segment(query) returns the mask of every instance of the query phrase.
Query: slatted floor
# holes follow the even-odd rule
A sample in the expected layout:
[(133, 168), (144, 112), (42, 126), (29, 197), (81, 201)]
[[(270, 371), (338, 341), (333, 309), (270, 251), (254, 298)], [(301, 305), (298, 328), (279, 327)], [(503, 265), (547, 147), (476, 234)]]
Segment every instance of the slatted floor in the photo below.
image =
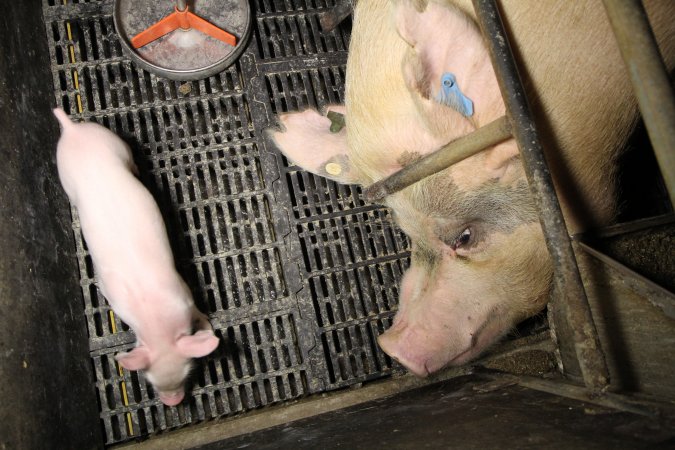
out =
[(386, 210), (364, 203), (356, 186), (342, 186), (292, 167), (266, 140), (263, 130), (275, 124), (276, 114), (344, 102), (345, 65), (350, 31), (349, 21), (330, 33), (321, 31), (318, 15), (334, 5), (334, 0), (252, 0), (255, 24), (249, 45), (236, 65), (209, 79), (184, 83), (165, 80), (138, 68), (123, 54), (113, 26), (113, 0), (43, 0), (43, 13), (50, 50), (56, 103), (75, 119), (98, 122), (122, 136), (132, 148), (144, 183), (154, 195), (164, 216), (179, 271), (189, 284), (199, 308), (207, 313), (223, 345), (213, 354), (201, 360), (193, 376), (187, 401), (177, 407), (165, 407), (141, 375), (118, 368), (113, 354), (133, 347), (134, 334), (113, 315), (95, 284), (96, 276), (73, 210), (73, 227), (81, 274), (82, 298), (86, 312), (82, 325), (87, 327), (106, 443), (112, 444), (181, 426), (374, 379), (401, 370), (376, 346), (376, 338), (390, 325), (396, 309), (398, 283), (409, 259), (408, 244), (403, 234), (392, 226)]

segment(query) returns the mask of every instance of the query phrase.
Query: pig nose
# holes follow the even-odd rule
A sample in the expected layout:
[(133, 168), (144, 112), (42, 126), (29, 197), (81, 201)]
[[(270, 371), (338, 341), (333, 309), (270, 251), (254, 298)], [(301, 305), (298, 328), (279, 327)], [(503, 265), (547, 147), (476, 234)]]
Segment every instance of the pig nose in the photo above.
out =
[(379, 345), (385, 353), (401, 364), (416, 376), (424, 378), (428, 376), (430, 372), (427, 368), (427, 364), (423, 357), (421, 359), (419, 352), (415, 354), (416, 352), (411, 341), (406, 338), (407, 332), (405, 327), (397, 327), (396, 324), (377, 339)]
[(169, 394), (163, 393), (159, 393), (159, 397), (162, 402), (163, 403), (168, 406), (175, 406), (181, 403), (184, 397), (184, 392), (178, 392)]

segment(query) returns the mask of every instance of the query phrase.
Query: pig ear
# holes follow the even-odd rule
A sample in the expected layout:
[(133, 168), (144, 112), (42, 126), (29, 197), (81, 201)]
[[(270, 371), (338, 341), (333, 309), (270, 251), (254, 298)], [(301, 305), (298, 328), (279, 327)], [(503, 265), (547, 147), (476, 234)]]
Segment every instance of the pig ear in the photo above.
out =
[(484, 161), (485, 169), (491, 178), (501, 179), (505, 174), (507, 170), (514, 162), (518, 161), (519, 151), (516, 141), (513, 139), (509, 139), (508, 141), (504, 142), (485, 152), (485, 156)]
[(402, 4), (407, 6), (411, 6), (415, 8), (419, 12), (423, 12), (426, 8), (430, 0), (393, 0), (394, 7)]
[(122, 366), (128, 370), (137, 371), (146, 369), (150, 364), (150, 357), (148, 349), (145, 347), (136, 347), (132, 351), (119, 353), (114, 357)]
[(427, 2), (422, 2), (411, 0), (401, 0), (393, 2), (395, 10), (394, 15), (394, 19), (397, 31), (403, 40), (410, 46), (414, 48), (417, 43), (418, 28), (421, 21), (421, 15), (427, 7)]
[(461, 11), (451, 6), (429, 2), (425, 10), (419, 11), (414, 1), (403, 1), (394, 9), (394, 20), (399, 35), (410, 47), (403, 61), (403, 73), (406, 84), (411, 91), (419, 95), (423, 101), (452, 108), (466, 117), (473, 116), (476, 104), (481, 104), (483, 98), (493, 93), (496, 83), (481, 34), (476, 25)]
[(219, 346), (219, 340), (212, 331), (203, 330), (191, 335), (183, 336), (178, 339), (176, 343), (178, 351), (182, 356), (189, 358), (199, 358), (207, 355), (214, 351)]
[(344, 117), (345, 110), (343, 106), (330, 106), (327, 111), (339, 114), (330, 114), (333, 120), (311, 109), (298, 113), (288, 113), (280, 116), (281, 131), (268, 130), (268, 134), (282, 153), (292, 162), (305, 170), (341, 183), (352, 184), (360, 182), (348, 155), (346, 129), (344, 123), (339, 123)]

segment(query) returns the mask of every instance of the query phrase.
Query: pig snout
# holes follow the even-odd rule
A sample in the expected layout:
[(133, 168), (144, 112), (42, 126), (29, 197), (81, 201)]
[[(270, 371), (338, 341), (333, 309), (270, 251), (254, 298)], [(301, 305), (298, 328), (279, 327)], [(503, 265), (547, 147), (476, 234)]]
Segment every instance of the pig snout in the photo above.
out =
[(159, 397), (161, 402), (168, 406), (175, 406), (181, 403), (184, 398), (185, 394), (183, 390), (179, 391), (173, 392), (160, 392)]
[(419, 377), (425, 377), (448, 365), (460, 365), (480, 354), (486, 344), (490, 343), (495, 337), (495, 333), (487, 332), (490, 327), (480, 328), (471, 328), (469, 323), (465, 324), (455, 322), (433, 326), (434, 322), (428, 322), (416, 320), (409, 322), (404, 318), (399, 317), (394, 325), (378, 338), (378, 343), (384, 352)]
[(460, 365), (479, 355), (508, 329), (508, 323), (504, 323), (503, 314), (497, 313), (500, 309), (497, 302), (480, 300), (477, 293), (467, 293), (460, 285), (447, 278), (447, 268), (441, 266), (438, 271), (430, 271), (414, 262), (401, 281), (399, 309), (392, 326), (377, 339), (382, 350), (417, 376), (424, 377), (448, 365)]
[(488, 257), (484, 253), (482, 261), (470, 261), (466, 258), (458, 259), (457, 252), (467, 252), (466, 249), (430, 251), (426, 245), (413, 244), (411, 266), (401, 281), (399, 307), (392, 327), (379, 337), (378, 342), (383, 351), (417, 375), (424, 377), (448, 365), (461, 365), (479, 356), (520, 321), (541, 310), (546, 302), (551, 271), (550, 265), (546, 260), (546, 249), (540, 228), (534, 223), (517, 227), (508, 234), (500, 233), (484, 234), (482, 244), (491, 249)]

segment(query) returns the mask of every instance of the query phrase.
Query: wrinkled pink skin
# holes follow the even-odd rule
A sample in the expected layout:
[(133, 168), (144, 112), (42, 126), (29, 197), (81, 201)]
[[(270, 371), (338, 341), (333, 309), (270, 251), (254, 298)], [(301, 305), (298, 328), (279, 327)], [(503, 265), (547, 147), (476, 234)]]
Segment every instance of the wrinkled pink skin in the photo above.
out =
[[(387, 198), (384, 203), (394, 211), (395, 219), (412, 243), (411, 266), (401, 283), (399, 307), (393, 326), (377, 339), (383, 350), (418, 376), (425, 376), (445, 366), (462, 364), (477, 357), (520, 321), (539, 312), (545, 305), (553, 271), (515, 142), (511, 139), (476, 155)], [(346, 76), (346, 106), (328, 105), (328, 109), (346, 113), (346, 128), (338, 133), (329, 133), (330, 121), (313, 109), (279, 116), (280, 130), (271, 130), (269, 137), (290, 160), (306, 170), (342, 183), (370, 184), (400, 170), (405, 165), (505, 114), (504, 104), (469, 0), (364, 0), (356, 3)], [(616, 157), (638, 116), (632, 89), (601, 3), (594, 0), (504, 0), (499, 4), (521, 60), (519, 71), (526, 79), (534, 114), (545, 126), (540, 129), (570, 232), (608, 224), (615, 214), (614, 179)], [(675, 62), (673, 20), (675, 1), (649, 0), (645, 3), (669, 69)], [(443, 73), (453, 72), (463, 93), (474, 102), (475, 114), (469, 118), (436, 100)], [(458, 239), (468, 229), (471, 239), (465, 242)]]
[[(219, 342), (206, 317), (194, 307), (190, 291), (176, 270), (161, 214), (152, 196), (134, 176), (137, 171), (128, 146), (112, 132), (94, 123), (74, 124), (62, 110), (56, 109), (54, 113), (62, 127), (62, 134), (57, 147), (57, 163), (60, 180), (72, 204), (76, 207), (83, 235), (95, 267), (99, 287), (118, 316), (133, 329), (137, 337), (137, 346), (131, 351), (116, 354), (117, 361), (128, 370), (143, 370), (146, 377), (158, 391), (160, 400), (168, 406), (178, 405), (184, 398), (184, 382), (190, 371), (192, 358), (202, 357), (214, 351)], [(199, 331), (192, 335), (193, 328)]]

